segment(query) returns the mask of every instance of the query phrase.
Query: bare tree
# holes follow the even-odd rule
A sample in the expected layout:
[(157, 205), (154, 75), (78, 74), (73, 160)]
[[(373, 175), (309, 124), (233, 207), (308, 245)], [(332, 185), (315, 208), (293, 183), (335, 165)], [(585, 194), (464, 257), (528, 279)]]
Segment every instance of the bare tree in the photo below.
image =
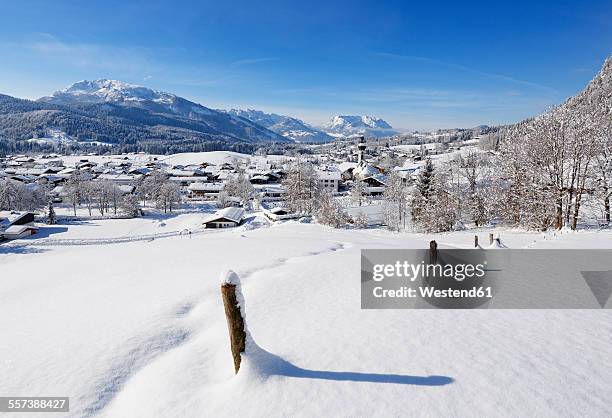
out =
[(175, 208), (179, 206), (182, 200), (179, 187), (175, 182), (167, 181), (163, 183), (157, 195), (157, 206), (163, 208), (164, 212), (172, 212), (173, 208)]
[(354, 218), (353, 220), (353, 224), (356, 228), (363, 229), (367, 228), (369, 225), (369, 219), (367, 215), (363, 212), (360, 211)]
[(383, 196), (383, 209), (385, 221), (389, 229), (397, 231), (406, 227), (407, 206), (408, 198), (408, 191), (402, 179), (396, 171), (391, 171), (387, 177), (385, 190)]
[(137, 196), (132, 193), (127, 193), (122, 199), (120, 204), (121, 208), (127, 215), (132, 217), (136, 217), (140, 216), (141, 212)]
[(288, 207), (293, 211), (297, 213), (312, 213), (315, 206), (315, 202), (320, 191), (318, 181), (314, 169), (311, 164), (300, 159), (296, 159), (289, 167), (287, 176), (282, 183), (286, 190), (286, 199)]
[(241, 169), (238, 174), (230, 178), (227, 183), (224, 190), (231, 196), (238, 198), (242, 204), (245, 209), (250, 209), (251, 199), (256, 195), (256, 191), (248, 178)]
[(9, 179), (0, 182), (0, 210), (16, 210), (21, 205), (19, 191), (15, 181)]
[(76, 211), (77, 205), (80, 206), (82, 197), (83, 189), (83, 184), (86, 180), (84, 173), (80, 172), (80, 170), (76, 170), (71, 176), (68, 180), (65, 187), (65, 191), (69, 201), (72, 205), (75, 217), (77, 213)]
[(348, 217), (344, 212), (340, 205), (335, 200), (331, 192), (326, 190), (326, 191), (321, 192), (317, 201), (316, 216), (317, 221), (323, 224), (338, 228), (346, 224)]
[(352, 203), (356, 204), (361, 207), (363, 204), (368, 202), (367, 191), (365, 183), (359, 179), (355, 179), (352, 183), (352, 186), (349, 192), (350, 199)]
[(219, 192), (218, 196), (217, 197), (216, 204), (218, 208), (225, 208), (231, 206), (231, 201), (230, 196), (228, 192), (224, 190), (224, 191)]

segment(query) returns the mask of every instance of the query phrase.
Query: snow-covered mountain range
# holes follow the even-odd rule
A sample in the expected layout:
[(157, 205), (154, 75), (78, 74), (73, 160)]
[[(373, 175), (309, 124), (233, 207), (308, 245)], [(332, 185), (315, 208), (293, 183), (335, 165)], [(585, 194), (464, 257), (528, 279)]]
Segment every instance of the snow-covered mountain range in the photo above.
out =
[(233, 109), (227, 112), (236, 117), (243, 118), (249, 120), (267, 128), (283, 136), (296, 142), (329, 142), (334, 140), (334, 137), (319, 129), (317, 129), (301, 120), (293, 117), (280, 115), (272, 113), (266, 113), (261, 111), (249, 109), (245, 110), (239, 110)]
[(321, 143), (333, 141), (335, 137), (358, 135), (384, 136), (396, 133), (389, 124), (381, 119), (369, 116), (336, 116), (324, 127), (313, 126), (297, 118), (254, 110), (219, 110), (210, 108), (170, 93), (111, 79), (80, 81), (35, 101), (20, 99), (0, 94), (0, 138), (16, 141), (31, 141), (27, 144), (71, 144), (76, 147), (86, 143), (115, 145), (161, 153), (194, 150), (209, 150), (222, 149), (249, 152), (260, 143), (282, 142)]
[(233, 109), (228, 112), (237, 117), (244, 118), (263, 126), (285, 137), (297, 142), (329, 142), (335, 138), (361, 135), (375, 137), (383, 137), (395, 135), (400, 132), (392, 128), (390, 124), (380, 118), (367, 115), (360, 116), (348, 115), (340, 115), (332, 117), (329, 122), (317, 128), (299, 119), (293, 117), (267, 113), (257, 110), (239, 110)]
[(199, 133), (211, 135), (211, 139), (230, 140), (234, 138), (238, 140), (250, 142), (288, 142), (288, 139), (258, 124), (246, 119), (239, 120), (222, 111), (211, 109), (173, 94), (115, 80), (100, 79), (91, 81), (86, 80), (77, 82), (66, 88), (38, 100), (39, 103), (67, 106), (78, 106), (99, 111), (110, 111), (109, 105), (115, 106), (114, 110), (120, 108), (128, 111), (122, 113), (121, 117), (134, 119), (139, 122), (145, 119), (158, 119), (162, 116), (165, 120), (156, 122), (162, 125), (166, 125), (193, 130)]
[(91, 81), (85, 80), (75, 83), (64, 89), (55, 92), (50, 96), (41, 98), (39, 101), (67, 104), (80, 103), (126, 102), (145, 102), (149, 101), (157, 103), (170, 104), (174, 103), (177, 99), (176, 95), (147, 88), (142, 86), (130, 84), (116, 80), (101, 79)]
[(387, 122), (380, 118), (367, 115), (360, 116), (348, 115), (339, 115), (333, 117), (330, 121), (323, 125), (321, 128), (331, 135), (336, 136), (347, 136), (360, 135), (378, 137), (392, 136), (399, 132), (393, 129)]

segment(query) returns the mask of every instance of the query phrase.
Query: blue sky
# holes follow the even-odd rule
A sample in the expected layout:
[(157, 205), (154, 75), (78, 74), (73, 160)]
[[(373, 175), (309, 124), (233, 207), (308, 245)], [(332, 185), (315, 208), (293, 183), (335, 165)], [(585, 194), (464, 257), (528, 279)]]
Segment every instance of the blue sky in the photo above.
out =
[(432, 1), (420, 2), (398, 1), (277, 2), (207, 1), (101, 1), (0, 1), (0, 93), (35, 99), (82, 79), (112, 78), (168, 91), (213, 108), (254, 108), (298, 117), (317, 125), (335, 114), (372, 114), (383, 118), (399, 129), (425, 129), (513, 122), (535, 114), (579, 91), (596, 73), (606, 57), (612, 53), (612, 1), (482, 1), (478, 2)]

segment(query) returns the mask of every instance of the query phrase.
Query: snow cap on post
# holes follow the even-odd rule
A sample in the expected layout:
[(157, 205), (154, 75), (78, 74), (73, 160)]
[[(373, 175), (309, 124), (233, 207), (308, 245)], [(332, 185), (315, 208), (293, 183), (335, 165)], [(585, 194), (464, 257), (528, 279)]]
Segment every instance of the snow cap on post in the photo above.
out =
[(229, 284), (239, 286), (240, 284), (240, 279), (238, 275), (232, 270), (227, 270), (226, 272), (222, 273), (221, 278), (221, 284)]

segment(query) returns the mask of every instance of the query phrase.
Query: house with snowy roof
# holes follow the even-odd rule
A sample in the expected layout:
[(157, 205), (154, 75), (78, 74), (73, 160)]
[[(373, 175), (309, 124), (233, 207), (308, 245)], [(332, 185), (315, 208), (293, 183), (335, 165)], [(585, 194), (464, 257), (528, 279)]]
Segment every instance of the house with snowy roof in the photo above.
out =
[(213, 215), (210, 216), (203, 221), (203, 225), (207, 228), (222, 228), (235, 227), (239, 225), (243, 221), (245, 214), (244, 209), (236, 207), (228, 207), (218, 211)]
[(286, 190), (283, 186), (279, 185), (274, 185), (272, 186), (268, 185), (261, 188), (260, 191), (260, 200), (263, 202), (278, 201), (283, 200), (286, 194)]
[(33, 225), (34, 219), (34, 213), (30, 212), (0, 212), (0, 239), (5, 239), (9, 240), (22, 238), (34, 234), (39, 228)]
[(12, 225), (4, 230), (0, 230), (0, 237), (7, 240), (20, 239), (34, 234), (38, 231), (38, 227), (30, 224), (25, 225)]
[(386, 178), (383, 174), (377, 173), (379, 174), (370, 175), (360, 179), (354, 181), (359, 181), (365, 184), (365, 193), (371, 196), (379, 196), (383, 194), (386, 186)]
[(199, 198), (207, 200), (213, 200), (217, 198), (220, 192), (224, 190), (225, 186), (223, 183), (197, 182), (193, 182), (187, 186), (188, 197), (193, 199), (194, 198)]

